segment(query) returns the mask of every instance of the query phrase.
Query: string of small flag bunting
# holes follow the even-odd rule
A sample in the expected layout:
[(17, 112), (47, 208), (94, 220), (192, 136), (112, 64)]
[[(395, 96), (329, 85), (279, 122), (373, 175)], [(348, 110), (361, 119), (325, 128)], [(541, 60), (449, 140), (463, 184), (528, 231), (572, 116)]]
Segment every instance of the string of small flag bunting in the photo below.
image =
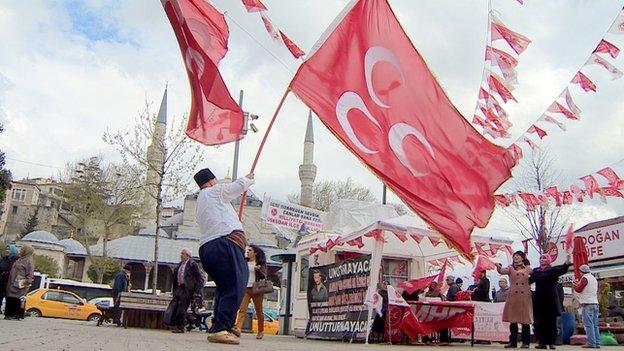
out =
[(586, 93), (597, 91), (597, 85), (582, 71), (592, 65), (597, 65), (604, 68), (610, 75), (612, 80), (618, 79), (623, 76), (623, 72), (615, 66), (604, 57), (599, 55), (600, 54), (616, 59), (619, 55), (620, 49), (605, 38), (609, 34), (624, 35), (624, 7), (620, 12), (598, 44), (581, 67), (575, 74), (569, 83), (558, 96), (531, 126), (517, 139), (507, 148), (517, 162), (523, 157), (523, 150), (520, 145), (528, 145), (533, 151), (539, 147), (532, 138), (533, 133), (541, 140), (548, 136), (547, 125), (555, 126), (563, 131), (567, 130), (565, 123), (554, 117), (563, 115), (564, 118), (572, 121), (579, 120), (581, 115), (581, 110), (575, 103), (570, 91), (570, 87), (577, 85)]
[(245, 8), (248, 13), (259, 13), (261, 19), (266, 30), (275, 42), (279, 42), (286, 46), (290, 53), (297, 59), (305, 55), (305, 53), (281, 30), (274, 25), (267, 14), (268, 8), (263, 4), (261, 0), (241, 0)]
[(518, 102), (512, 93), (518, 83), (516, 67), (518, 63), (518, 59), (501, 48), (495, 47), (494, 43), (500, 40), (505, 41), (518, 57), (525, 50), (531, 42), (529, 38), (508, 28), (494, 13), (489, 1), (488, 6), (488, 42), (486, 46), (484, 67), (477, 101), (473, 115), (472, 123), (483, 128), (483, 133), (489, 135), (493, 138), (507, 138), (511, 136), (508, 131), (512, 126), (508, 114), (494, 94), (498, 95), (502, 99), (504, 104), (511, 100)]
[[(564, 205), (571, 205), (574, 203), (583, 203), (586, 197), (593, 199), (596, 194), (605, 204), (607, 197), (611, 197), (624, 198), (624, 180), (622, 180), (614, 169), (615, 165), (604, 168), (596, 172), (579, 178), (580, 182), (573, 184), (568, 187), (569, 190), (560, 191), (557, 186), (553, 186), (546, 189), (541, 193), (535, 193), (521, 192), (501, 194), (495, 195), (496, 204), (501, 207), (506, 207), (513, 206), (518, 207), (521, 202), (528, 211), (533, 211), (548, 203), (554, 203), (555, 207), (560, 207)], [(624, 159), (616, 164), (621, 166), (624, 162)]]

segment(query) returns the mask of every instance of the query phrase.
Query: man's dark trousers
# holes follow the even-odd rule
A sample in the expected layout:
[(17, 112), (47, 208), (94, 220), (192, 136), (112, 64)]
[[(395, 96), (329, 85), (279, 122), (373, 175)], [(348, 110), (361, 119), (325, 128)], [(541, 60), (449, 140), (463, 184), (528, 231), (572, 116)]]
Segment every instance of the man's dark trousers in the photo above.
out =
[(203, 268), (213, 280), (216, 286), (216, 292), (213, 305), (213, 314), (212, 325), (208, 332), (213, 333), (224, 331), (230, 331), (234, 326), (238, 309), (244, 296), (249, 274), (247, 262), (246, 262), (243, 249), (226, 237), (220, 237), (202, 245), (199, 250), (199, 254)]

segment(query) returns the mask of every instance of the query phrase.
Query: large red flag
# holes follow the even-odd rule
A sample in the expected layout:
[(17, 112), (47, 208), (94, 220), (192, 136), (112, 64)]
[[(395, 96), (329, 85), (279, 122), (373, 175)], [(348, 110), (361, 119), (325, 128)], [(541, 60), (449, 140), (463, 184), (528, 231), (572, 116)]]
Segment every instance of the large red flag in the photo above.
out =
[(234, 141), (242, 138), (243, 118), (243, 112), (236, 102), (232, 98), (218, 70), (217, 65), (227, 51), (227, 45), (229, 34), (228, 26), (223, 15), (207, 2), (202, 0), (162, 0), (164, 9), (175, 33), (187, 71), (190, 84), (192, 101), (186, 133), (190, 138), (207, 145), (217, 145)]
[(453, 105), (401, 27), (386, 0), (361, 0), (354, 4), (335, 25), (315, 52), (302, 64), (291, 83), (291, 89), (314, 111), (333, 134), (412, 209), (466, 256), (471, 256), (470, 234), (474, 226), (482, 227), (487, 224), (495, 206), (493, 192), (510, 177), (510, 170), (515, 162), (506, 150), (489, 142), (470, 125)]

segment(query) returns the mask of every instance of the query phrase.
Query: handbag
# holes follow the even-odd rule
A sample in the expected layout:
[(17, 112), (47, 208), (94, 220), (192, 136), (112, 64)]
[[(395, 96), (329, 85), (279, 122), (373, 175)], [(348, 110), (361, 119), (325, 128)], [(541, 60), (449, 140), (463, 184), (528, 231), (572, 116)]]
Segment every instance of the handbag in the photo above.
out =
[(273, 283), (268, 280), (265, 279), (254, 282), (252, 288), (252, 294), (254, 295), (267, 293), (271, 293), (273, 290)]

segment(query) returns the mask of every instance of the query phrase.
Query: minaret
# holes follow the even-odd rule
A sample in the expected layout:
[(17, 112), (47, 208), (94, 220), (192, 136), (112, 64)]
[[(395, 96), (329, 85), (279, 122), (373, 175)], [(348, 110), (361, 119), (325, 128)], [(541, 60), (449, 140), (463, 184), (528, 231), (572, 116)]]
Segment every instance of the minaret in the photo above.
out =
[(317, 169), (313, 162), (314, 156), (314, 142), (313, 127), (312, 114), (310, 110), (309, 114), (304, 142), (303, 162), (299, 167), (299, 177), (301, 182), (300, 203), (302, 206), (311, 207), (312, 203), (313, 186), (316, 175)]
[(146, 157), (149, 164), (147, 167), (144, 198), (143, 219), (144, 226), (149, 227), (155, 227), (156, 213), (156, 198), (160, 174), (157, 170), (161, 170), (164, 162), (164, 153), (167, 112), (167, 87), (164, 92), (160, 107), (154, 127), (151, 144), (148, 146)]

